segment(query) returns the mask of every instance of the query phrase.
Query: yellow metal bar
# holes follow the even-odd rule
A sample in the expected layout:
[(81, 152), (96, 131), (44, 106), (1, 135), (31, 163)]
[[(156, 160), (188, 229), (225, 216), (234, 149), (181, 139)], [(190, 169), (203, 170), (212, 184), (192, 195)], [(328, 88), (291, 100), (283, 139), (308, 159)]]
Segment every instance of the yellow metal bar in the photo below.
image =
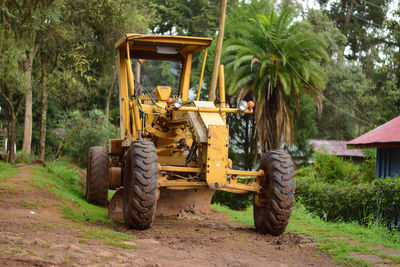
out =
[(125, 62), (126, 55), (126, 51), (124, 48), (120, 48), (118, 52), (119, 76), (120, 99), (120, 110), (122, 118), (120, 138), (123, 140), (128, 136), (132, 134), (131, 131), (131, 126), (129, 114), (129, 100), (127, 84), (127, 80), (126, 61)]
[(183, 101), (187, 101), (188, 99), (188, 95), (190, 83), (191, 71), (192, 59), (192, 55), (191, 53), (186, 56), (185, 67), (183, 76), (182, 91), (182, 99)]
[(225, 96), (225, 89), (224, 72), (224, 65), (219, 65), (219, 96), (221, 103), (221, 107), (225, 108), (225, 101), (226, 103)]
[(229, 134), (227, 126), (225, 124), (221, 125), (208, 125), (207, 139), (208, 139), (207, 145), (206, 170), (206, 181), (210, 188), (216, 189), (226, 183), (227, 179), (226, 171), (227, 171), (228, 146), (229, 142), (228, 138)]
[[(224, 65), (219, 65), (219, 73), (218, 77), (219, 81), (219, 90), (220, 106), (221, 108), (225, 108), (226, 107), (225, 104), (226, 100), (225, 99), (225, 89), (224, 70)], [(221, 116), (225, 124), (226, 122), (226, 117), (227, 117), (226, 113), (221, 114)]]
[(184, 189), (199, 188), (208, 188), (207, 184), (204, 182), (198, 182), (182, 180), (163, 180), (165, 181), (160, 181), (159, 184), (160, 187), (171, 187)]
[(175, 110), (184, 111), (195, 111), (200, 112), (219, 113), (242, 113), (249, 114), (253, 113), (253, 110), (247, 110), (243, 111), (243, 112), (238, 109), (234, 108), (210, 108), (192, 107), (182, 107), (178, 109), (172, 108), (167, 108), (167, 110), (172, 111), (177, 111)]
[(259, 192), (261, 188), (262, 187), (258, 184), (254, 182), (249, 184), (234, 183), (230, 184), (228, 183), (223, 185), (223, 188), (233, 189), (237, 190), (241, 190), (253, 192)]
[[(209, 187), (206, 182), (191, 181), (185, 180), (159, 180), (159, 184), (158, 182), (159, 187), (167, 187), (171, 189), (181, 189), (181, 190), (185, 189), (208, 188), (210, 188)], [(261, 186), (254, 182), (249, 184), (231, 183), (227, 183), (218, 188), (219, 190), (235, 192), (236, 193), (259, 192), (260, 192), (261, 188)]]
[(250, 171), (234, 170), (228, 169), (227, 172), (228, 175), (234, 175), (251, 176), (262, 176), (263, 174), (263, 170), (255, 171)]
[(168, 171), (185, 172), (194, 172), (196, 173), (201, 172), (201, 168), (190, 167), (186, 167), (170, 166), (165, 166), (159, 165), (158, 169), (161, 171)]
[(131, 90), (131, 96), (134, 96), (134, 90), (135, 92), (134, 83), (134, 78), (131, 63), (130, 58), (129, 43), (128, 41), (126, 46), (127, 60), (127, 70), (128, 80), (129, 86)]
[(201, 92), (202, 81), (204, 73), (205, 68), (206, 60), (208, 49), (209, 48), (205, 48), (203, 59), (202, 67), (200, 77), (198, 89), (196, 101), (199, 101)]
[(127, 68), (128, 80), (129, 86), (131, 90), (131, 95), (132, 99), (131, 104), (130, 102), (133, 112), (134, 119), (135, 125), (135, 127), (137, 131), (141, 131), (142, 127), (140, 118), (139, 114), (139, 110), (137, 104), (136, 99), (134, 95), (135, 89), (134, 83), (134, 79), (131, 62), (130, 59), (129, 42), (127, 42), (127, 47), (126, 45), (127, 53), (127, 62), (126, 66)]

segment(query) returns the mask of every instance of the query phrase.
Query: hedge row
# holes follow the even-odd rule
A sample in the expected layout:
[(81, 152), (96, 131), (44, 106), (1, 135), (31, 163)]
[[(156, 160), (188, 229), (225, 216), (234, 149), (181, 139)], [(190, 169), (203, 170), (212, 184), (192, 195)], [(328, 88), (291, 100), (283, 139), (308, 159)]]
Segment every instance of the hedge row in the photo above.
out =
[(340, 182), (333, 184), (320, 181), (313, 177), (300, 177), (296, 179), (296, 199), (305, 205), (308, 209), (324, 219), (332, 221), (357, 221), (364, 225), (372, 220), (378, 219), (390, 226), (399, 225), (400, 215), (400, 177), (388, 178), (375, 180), (371, 183), (353, 184), (346, 182)]

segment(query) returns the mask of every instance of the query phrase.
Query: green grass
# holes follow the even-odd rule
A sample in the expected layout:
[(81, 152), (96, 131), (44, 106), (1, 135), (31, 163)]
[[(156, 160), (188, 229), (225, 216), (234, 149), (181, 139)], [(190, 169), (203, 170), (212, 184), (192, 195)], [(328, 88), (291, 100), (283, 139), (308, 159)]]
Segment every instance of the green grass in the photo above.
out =
[(38, 200), (31, 202), (24, 199), (20, 199), (20, 201), (21, 205), (27, 208), (32, 209), (34, 208), (39, 209), (43, 206), (44, 206), (44, 205), (43, 201), (39, 200)]
[[(85, 184), (81, 179), (78, 171), (74, 168), (69, 168), (69, 164), (62, 162), (55, 162), (51, 163), (47, 163), (47, 167), (34, 166), (33, 184), (42, 190), (49, 190), (61, 198), (62, 202), (56, 205), (62, 209), (65, 217), (73, 221), (78, 222), (100, 223), (104, 225), (113, 225), (112, 221), (108, 219), (108, 212), (107, 208), (89, 204), (84, 197), (83, 191)], [(77, 228), (77, 237), (81, 238), (78, 242), (86, 242), (93, 239), (101, 241), (104, 245), (128, 249), (134, 248), (133, 244), (124, 242), (132, 239), (135, 236), (103, 228), (97, 227), (93, 227), (89, 225), (82, 225)], [(115, 192), (110, 190), (110, 197)]]
[(83, 191), (84, 183), (80, 178), (78, 171), (72, 168), (68, 168), (69, 164), (61, 162), (55, 162), (51, 163), (47, 163), (47, 167), (34, 166), (33, 185), (43, 190), (49, 190), (64, 200), (60, 205), (66, 218), (70, 219), (77, 222), (83, 222), (87, 221), (93, 223), (102, 223), (106, 225), (112, 224), (112, 221), (108, 219), (107, 209), (105, 208), (90, 204), (85, 200)]
[(0, 179), (3, 178), (9, 178), (13, 176), (20, 171), (17, 169), (12, 165), (11, 164), (0, 161)]
[[(328, 222), (322, 220), (307, 211), (304, 206), (297, 204), (294, 208), (286, 233), (299, 234), (304, 234), (313, 237), (319, 247), (320, 250), (325, 252), (334, 258), (336, 262), (360, 266), (370, 266), (370, 264), (360, 259), (354, 258), (349, 256), (352, 252), (356, 252), (364, 254), (372, 254), (380, 257), (383, 259), (389, 259), (396, 263), (400, 263), (400, 257), (378, 253), (379, 250), (384, 250), (385, 248), (400, 249), (400, 234), (389, 231), (386, 227), (378, 224), (372, 224), (367, 227), (363, 227), (356, 223)], [(250, 226), (254, 226), (252, 206), (244, 211), (235, 211), (223, 206), (213, 204), (212, 208), (217, 211), (226, 213), (230, 219)], [(376, 249), (378, 245), (382, 249)]]

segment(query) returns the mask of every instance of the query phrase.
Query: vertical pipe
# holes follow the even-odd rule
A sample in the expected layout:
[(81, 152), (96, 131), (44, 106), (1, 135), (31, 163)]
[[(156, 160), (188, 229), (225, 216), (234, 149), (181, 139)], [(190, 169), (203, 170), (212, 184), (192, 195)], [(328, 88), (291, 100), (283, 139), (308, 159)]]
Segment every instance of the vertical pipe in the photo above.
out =
[(141, 122), (139, 114), (139, 110), (137, 104), (135, 94), (134, 80), (129, 50), (129, 42), (127, 42), (127, 62), (126, 66), (127, 68), (128, 80), (129, 86), (131, 90), (131, 94), (132, 100), (130, 104), (133, 109), (133, 113), (135, 125), (135, 127), (138, 132), (138, 133), (140, 137), (141, 126)]
[(129, 101), (128, 90), (126, 61), (125, 62), (126, 55), (126, 51), (124, 48), (120, 48), (118, 52), (118, 57), (119, 79), (119, 84), (120, 106), (120, 113), (122, 118), (121, 125), (121, 139), (124, 139), (131, 134), (130, 120), (129, 113)]
[(208, 49), (209, 48), (205, 48), (203, 59), (202, 67), (200, 77), (198, 89), (196, 101), (199, 101), (201, 92), (202, 81), (204, 73), (205, 68), (206, 60)]
[(182, 90), (182, 99), (183, 101), (187, 101), (188, 99), (188, 94), (189, 90), (191, 73), (192, 59), (192, 53), (191, 53), (186, 56), (186, 60), (184, 68), (184, 72)]
[(221, 107), (224, 108), (225, 108), (225, 101), (226, 103), (225, 96), (225, 89), (224, 72), (224, 65), (219, 65), (219, 96), (221, 103)]
[[(219, 65), (219, 90), (220, 106), (221, 108), (225, 108), (226, 107), (225, 104), (226, 103), (225, 96), (225, 89), (224, 72), (224, 65)], [(226, 113), (222, 113), (221, 116), (224, 122), (226, 123)]]

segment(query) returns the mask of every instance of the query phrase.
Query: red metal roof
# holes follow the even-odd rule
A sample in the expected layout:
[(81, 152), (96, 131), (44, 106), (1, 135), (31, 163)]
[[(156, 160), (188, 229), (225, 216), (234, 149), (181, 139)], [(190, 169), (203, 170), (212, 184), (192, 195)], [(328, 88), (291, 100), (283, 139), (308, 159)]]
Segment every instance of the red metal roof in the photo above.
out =
[(400, 147), (400, 116), (397, 117), (376, 128), (353, 140), (348, 143), (348, 148), (375, 147)]
[(332, 155), (343, 156), (360, 157), (364, 157), (364, 155), (361, 150), (357, 149), (347, 150), (346, 145), (348, 141), (334, 140), (323, 140), (311, 139), (307, 141), (313, 147), (315, 151), (327, 153)]

